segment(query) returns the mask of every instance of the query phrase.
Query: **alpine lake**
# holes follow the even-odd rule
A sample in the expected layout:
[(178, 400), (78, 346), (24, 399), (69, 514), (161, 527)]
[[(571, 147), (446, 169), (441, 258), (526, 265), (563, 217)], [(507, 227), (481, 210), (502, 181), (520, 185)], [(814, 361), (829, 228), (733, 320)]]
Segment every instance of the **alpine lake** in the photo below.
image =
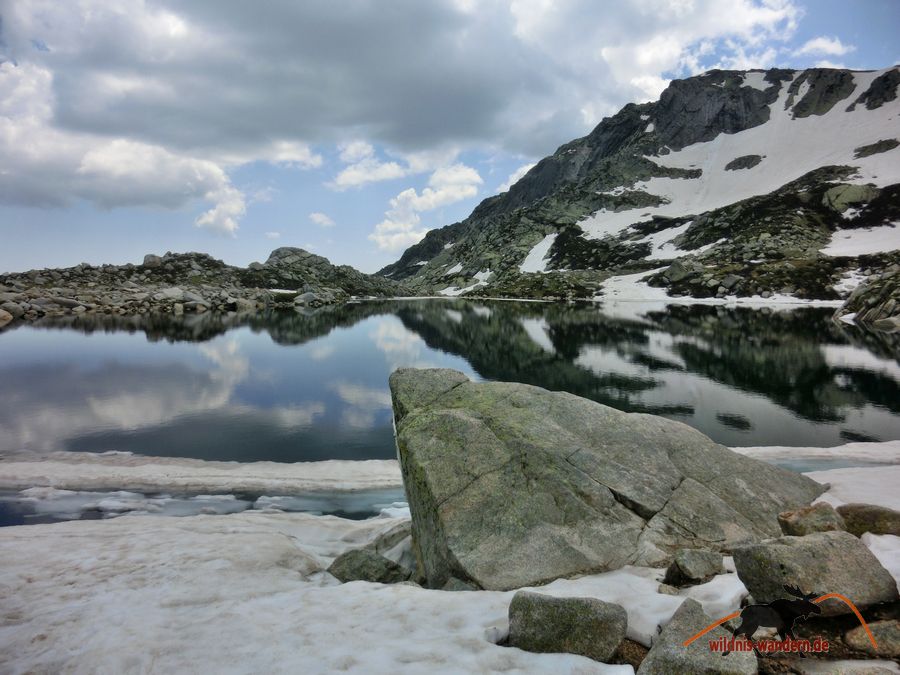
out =
[[(396, 457), (388, 376), (399, 367), (457, 368), (475, 380), (515, 381), (575, 394), (625, 411), (657, 414), (689, 424), (726, 446), (835, 446), (850, 442), (900, 440), (900, 335), (870, 332), (831, 321), (831, 308), (762, 309), (699, 305), (606, 304), (420, 299), (354, 302), (307, 313), (288, 311), (243, 315), (69, 316), (0, 332), (0, 457), (41, 456), (56, 452), (128, 452), (140, 455), (240, 462), (390, 459)], [(298, 499), (295, 509), (362, 517), (374, 511), (365, 495), (356, 495), (353, 504)], [(18, 501), (0, 501), (0, 524), (29, 522)], [(797, 471), (845, 466), (848, 460), (818, 460), (814, 467), (788, 459), (780, 463)], [(395, 495), (375, 495), (369, 502), (403, 498), (402, 491)]]

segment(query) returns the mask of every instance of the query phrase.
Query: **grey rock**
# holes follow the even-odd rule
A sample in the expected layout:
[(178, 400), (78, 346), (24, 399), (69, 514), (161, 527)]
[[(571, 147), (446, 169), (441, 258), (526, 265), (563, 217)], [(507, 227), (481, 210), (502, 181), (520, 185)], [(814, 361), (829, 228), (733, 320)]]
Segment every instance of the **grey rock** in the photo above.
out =
[(848, 646), (858, 651), (866, 652), (876, 657), (889, 658), (900, 658), (900, 623), (896, 620), (884, 620), (880, 621), (871, 621), (867, 624), (878, 646), (876, 650), (863, 627), (858, 626), (848, 631), (844, 636), (844, 640)]
[(457, 371), (400, 369), (390, 379), (401, 468), (412, 515), (413, 547), (429, 586), (439, 588), (453, 575), (484, 588), (502, 590), (537, 584), (561, 577), (620, 568), (626, 564), (666, 564), (680, 547), (721, 549), (779, 534), (776, 513), (816, 498), (824, 487), (800, 475), (735, 454), (686, 425), (652, 415), (628, 414), (573, 395), (516, 383), (473, 383)]
[(842, 517), (847, 531), (859, 537), (866, 532), (879, 535), (889, 535), (900, 536), (900, 512), (886, 507), (867, 504), (852, 503), (842, 505), (837, 508), (837, 513)]
[[(898, 597), (896, 581), (864, 544), (848, 532), (834, 531), (813, 533), (802, 537), (788, 536), (769, 540), (736, 549), (733, 554), (738, 575), (757, 603), (765, 603), (784, 596), (783, 584), (798, 585), (804, 592), (821, 594), (832, 592), (841, 593), (861, 609), (880, 603), (896, 601)], [(823, 615), (830, 616), (850, 613), (851, 609), (838, 599), (829, 599), (820, 604)]]
[(163, 262), (161, 257), (153, 254), (148, 254), (144, 256), (143, 263), (143, 267), (153, 268), (160, 267)]
[(778, 521), (782, 531), (785, 535), (802, 536), (815, 532), (836, 531), (846, 530), (843, 518), (831, 505), (824, 502), (818, 502), (810, 506), (783, 512), (778, 515)]
[(7, 301), (0, 304), (0, 309), (8, 313), (15, 319), (19, 318), (23, 315), (25, 310), (17, 303), (11, 301)]
[(604, 663), (611, 658), (625, 637), (627, 625), (627, 614), (621, 606), (596, 599), (575, 597), (559, 598), (527, 591), (519, 591), (514, 595), (509, 608), (509, 645), (526, 651), (541, 653), (569, 653), (581, 655)]
[(171, 287), (162, 289), (153, 295), (153, 298), (158, 301), (163, 300), (169, 300), (180, 301), (184, 299), (184, 292), (181, 288), (175, 287)]
[(721, 674), (734, 675), (754, 675), (758, 672), (756, 656), (751, 652), (733, 652), (726, 656), (709, 650), (709, 642), (723, 637), (730, 640), (731, 634), (720, 626), (686, 647), (682, 644), (714, 620), (706, 615), (699, 603), (692, 599), (686, 599), (679, 607), (668, 624), (663, 629), (637, 671), (637, 675), (671, 675), (676, 674), (707, 675)]
[(409, 580), (409, 572), (398, 564), (375, 552), (367, 549), (353, 549), (337, 557), (329, 567), (327, 571), (343, 582), (355, 581), (360, 580), (388, 584)]
[(795, 661), (792, 665), (793, 671), (799, 675), (897, 675), (900, 671), (895, 663), (885, 660), (855, 660), (849, 659), (833, 660), (820, 660), (807, 659)]
[(440, 590), (457, 592), (464, 591), (473, 591), (478, 590), (476, 586), (461, 580), (455, 577), (450, 577)]
[(187, 301), (205, 305), (210, 306), (212, 305), (208, 300), (196, 293), (189, 291), (184, 291), (181, 299)]
[(678, 586), (705, 581), (713, 576), (724, 572), (722, 553), (705, 550), (693, 549), (680, 549), (676, 553), (672, 562), (668, 568), (664, 579), (664, 583)]

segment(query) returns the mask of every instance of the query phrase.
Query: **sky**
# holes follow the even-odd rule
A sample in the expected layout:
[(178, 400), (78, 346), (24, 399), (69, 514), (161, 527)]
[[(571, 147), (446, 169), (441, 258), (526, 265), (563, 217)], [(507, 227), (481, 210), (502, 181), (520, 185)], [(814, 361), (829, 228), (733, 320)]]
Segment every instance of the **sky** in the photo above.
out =
[(712, 68), (825, 67), (882, 68), (898, 63), (899, 0), (628, 0), (613, 4), (584, 0), (277, 0), (0, 0), (0, 272), (91, 263), (140, 262), (146, 253), (203, 251), (237, 266), (263, 260), (278, 246), (297, 246), (371, 273), (392, 262), (429, 230), (464, 219), (481, 200), (504, 190), (535, 162), (569, 140), (582, 136), (628, 102), (655, 101), (670, 79), (688, 77)]

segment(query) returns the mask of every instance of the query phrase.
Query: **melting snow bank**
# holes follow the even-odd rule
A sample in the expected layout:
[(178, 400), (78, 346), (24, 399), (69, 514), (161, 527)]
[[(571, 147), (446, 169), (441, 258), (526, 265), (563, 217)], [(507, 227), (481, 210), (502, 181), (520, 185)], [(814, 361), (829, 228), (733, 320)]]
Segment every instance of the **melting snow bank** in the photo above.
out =
[(128, 453), (103, 453), (57, 452), (43, 458), (28, 460), (15, 456), (0, 460), (0, 489), (17, 490), (38, 486), (62, 489), (99, 491), (122, 490), (145, 493), (168, 492), (203, 494), (238, 493), (296, 495), (313, 492), (369, 490), (403, 488), (398, 462), (394, 460), (327, 461), (291, 463), (261, 462), (244, 463), (141, 456)]
[[(809, 465), (817, 465), (823, 469), (830, 465), (834, 468), (843, 468), (849, 466), (892, 464), (900, 464), (900, 440), (881, 442), (856, 442), (834, 447), (801, 447), (779, 446), (751, 447), (732, 447), (735, 452), (757, 459), (789, 468), (798, 464)], [(843, 467), (834, 467), (834, 463), (841, 463)]]
[[(231, 516), (200, 516), (188, 519), (149, 518), (74, 522), (0, 530), (0, 587), (5, 588), (0, 648), (9, 671), (73, 672), (273, 672), (457, 673), (461, 672), (632, 673), (630, 666), (603, 666), (583, 657), (558, 654), (537, 655), (495, 645), (507, 632), (507, 608), (513, 593), (431, 591), (408, 585), (387, 586), (363, 582), (340, 585), (322, 570), (342, 551), (363, 545), (398, 523), (396, 518), (377, 518), (362, 522), (297, 514), (244, 513)], [(615, 577), (559, 582), (558, 593), (577, 595), (606, 588), (627, 602), (639, 625), (651, 626), (671, 615), (681, 600), (648, 592), (658, 584), (643, 571), (619, 570)]]
[(738, 296), (730, 295), (719, 298), (696, 298), (688, 296), (670, 296), (665, 288), (649, 286), (643, 279), (667, 269), (666, 266), (629, 275), (619, 275), (610, 277), (601, 284), (602, 294), (594, 297), (595, 302), (652, 302), (670, 304), (736, 305), (752, 307), (795, 306), (830, 307), (840, 307), (844, 303), (840, 300), (808, 300), (785, 294), (775, 293), (766, 298), (759, 296)]
[[(365, 545), (410, 517), (404, 509), (393, 508), (364, 521), (306, 514), (251, 511), (225, 516), (119, 518), (0, 529), (0, 585), (5, 599), (0, 611), (0, 651), (10, 672), (99, 672), (284, 672), (447, 673), (472, 672), (551, 673), (633, 673), (631, 666), (605, 666), (576, 655), (528, 653), (496, 645), (508, 632), (507, 611), (513, 592), (444, 592), (405, 584), (389, 585), (355, 582), (342, 585), (324, 571), (338, 554)], [(710, 616), (719, 617), (736, 610), (746, 591), (729, 563), (731, 572), (672, 596), (657, 592), (663, 570), (633, 567), (575, 579), (559, 580), (538, 589), (550, 595), (595, 597), (621, 604), (628, 612), (628, 636), (648, 646), (686, 596), (699, 601)], [(832, 485), (825, 498), (895, 505), (900, 466), (814, 472), (809, 476)], [(50, 462), (0, 462), (8, 481), (9, 467), (30, 464), (66, 465), (74, 472), (81, 466), (116, 466), (117, 475), (129, 477), (128, 466), (168, 465), (173, 472), (193, 466), (195, 476), (218, 480), (206, 462), (125, 456), (114, 461), (97, 458), (65, 462), (55, 455)], [(373, 481), (334, 461), (295, 474), (295, 465), (274, 465), (301, 486), (318, 470), (334, 484), (359, 485)], [(896, 577), (900, 572), (900, 538), (864, 536), (863, 540)], [(394, 462), (376, 462), (372, 472), (389, 482), (400, 476)], [(269, 480), (269, 472), (256, 465), (245, 465), (256, 480)], [(881, 456), (897, 451), (892, 442)]]

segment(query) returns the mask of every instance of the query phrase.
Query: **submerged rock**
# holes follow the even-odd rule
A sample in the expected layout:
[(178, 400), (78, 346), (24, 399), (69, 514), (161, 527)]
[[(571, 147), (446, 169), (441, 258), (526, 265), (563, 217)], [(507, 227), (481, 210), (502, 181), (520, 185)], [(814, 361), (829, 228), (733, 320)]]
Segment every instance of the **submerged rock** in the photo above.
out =
[(733, 453), (687, 425), (651, 415), (625, 413), (576, 396), (516, 383), (472, 383), (457, 371), (400, 369), (390, 377), (401, 468), (412, 515), (413, 549), (429, 586), (440, 589), (451, 576), (486, 589), (504, 590), (542, 583), (559, 577), (615, 569), (627, 564), (667, 565), (679, 548), (712, 548), (720, 550), (779, 534), (776, 513), (812, 501), (824, 487), (803, 476)]
[(520, 591), (515, 594), (509, 608), (509, 645), (527, 651), (541, 653), (569, 653), (581, 655), (602, 662), (609, 661), (625, 637), (628, 616), (622, 606), (592, 598), (560, 598), (527, 591)]
[(713, 619), (705, 614), (700, 604), (692, 599), (685, 599), (654, 643), (638, 670), (636, 675), (670, 675), (675, 673), (708, 674), (752, 675), (758, 672), (756, 656), (751, 652), (732, 652), (726, 656), (709, 648), (709, 642), (723, 637), (730, 640), (731, 634), (719, 627), (685, 647), (683, 643), (712, 623)]
[[(784, 596), (783, 584), (797, 585), (806, 593), (841, 593), (861, 609), (877, 604), (896, 601), (898, 597), (896, 581), (866, 546), (850, 533), (837, 531), (815, 533), (801, 537), (788, 536), (769, 540), (735, 549), (734, 560), (738, 575), (756, 602), (765, 603)], [(820, 604), (823, 615), (830, 616), (851, 613), (851, 609), (839, 599), (828, 599)]]

